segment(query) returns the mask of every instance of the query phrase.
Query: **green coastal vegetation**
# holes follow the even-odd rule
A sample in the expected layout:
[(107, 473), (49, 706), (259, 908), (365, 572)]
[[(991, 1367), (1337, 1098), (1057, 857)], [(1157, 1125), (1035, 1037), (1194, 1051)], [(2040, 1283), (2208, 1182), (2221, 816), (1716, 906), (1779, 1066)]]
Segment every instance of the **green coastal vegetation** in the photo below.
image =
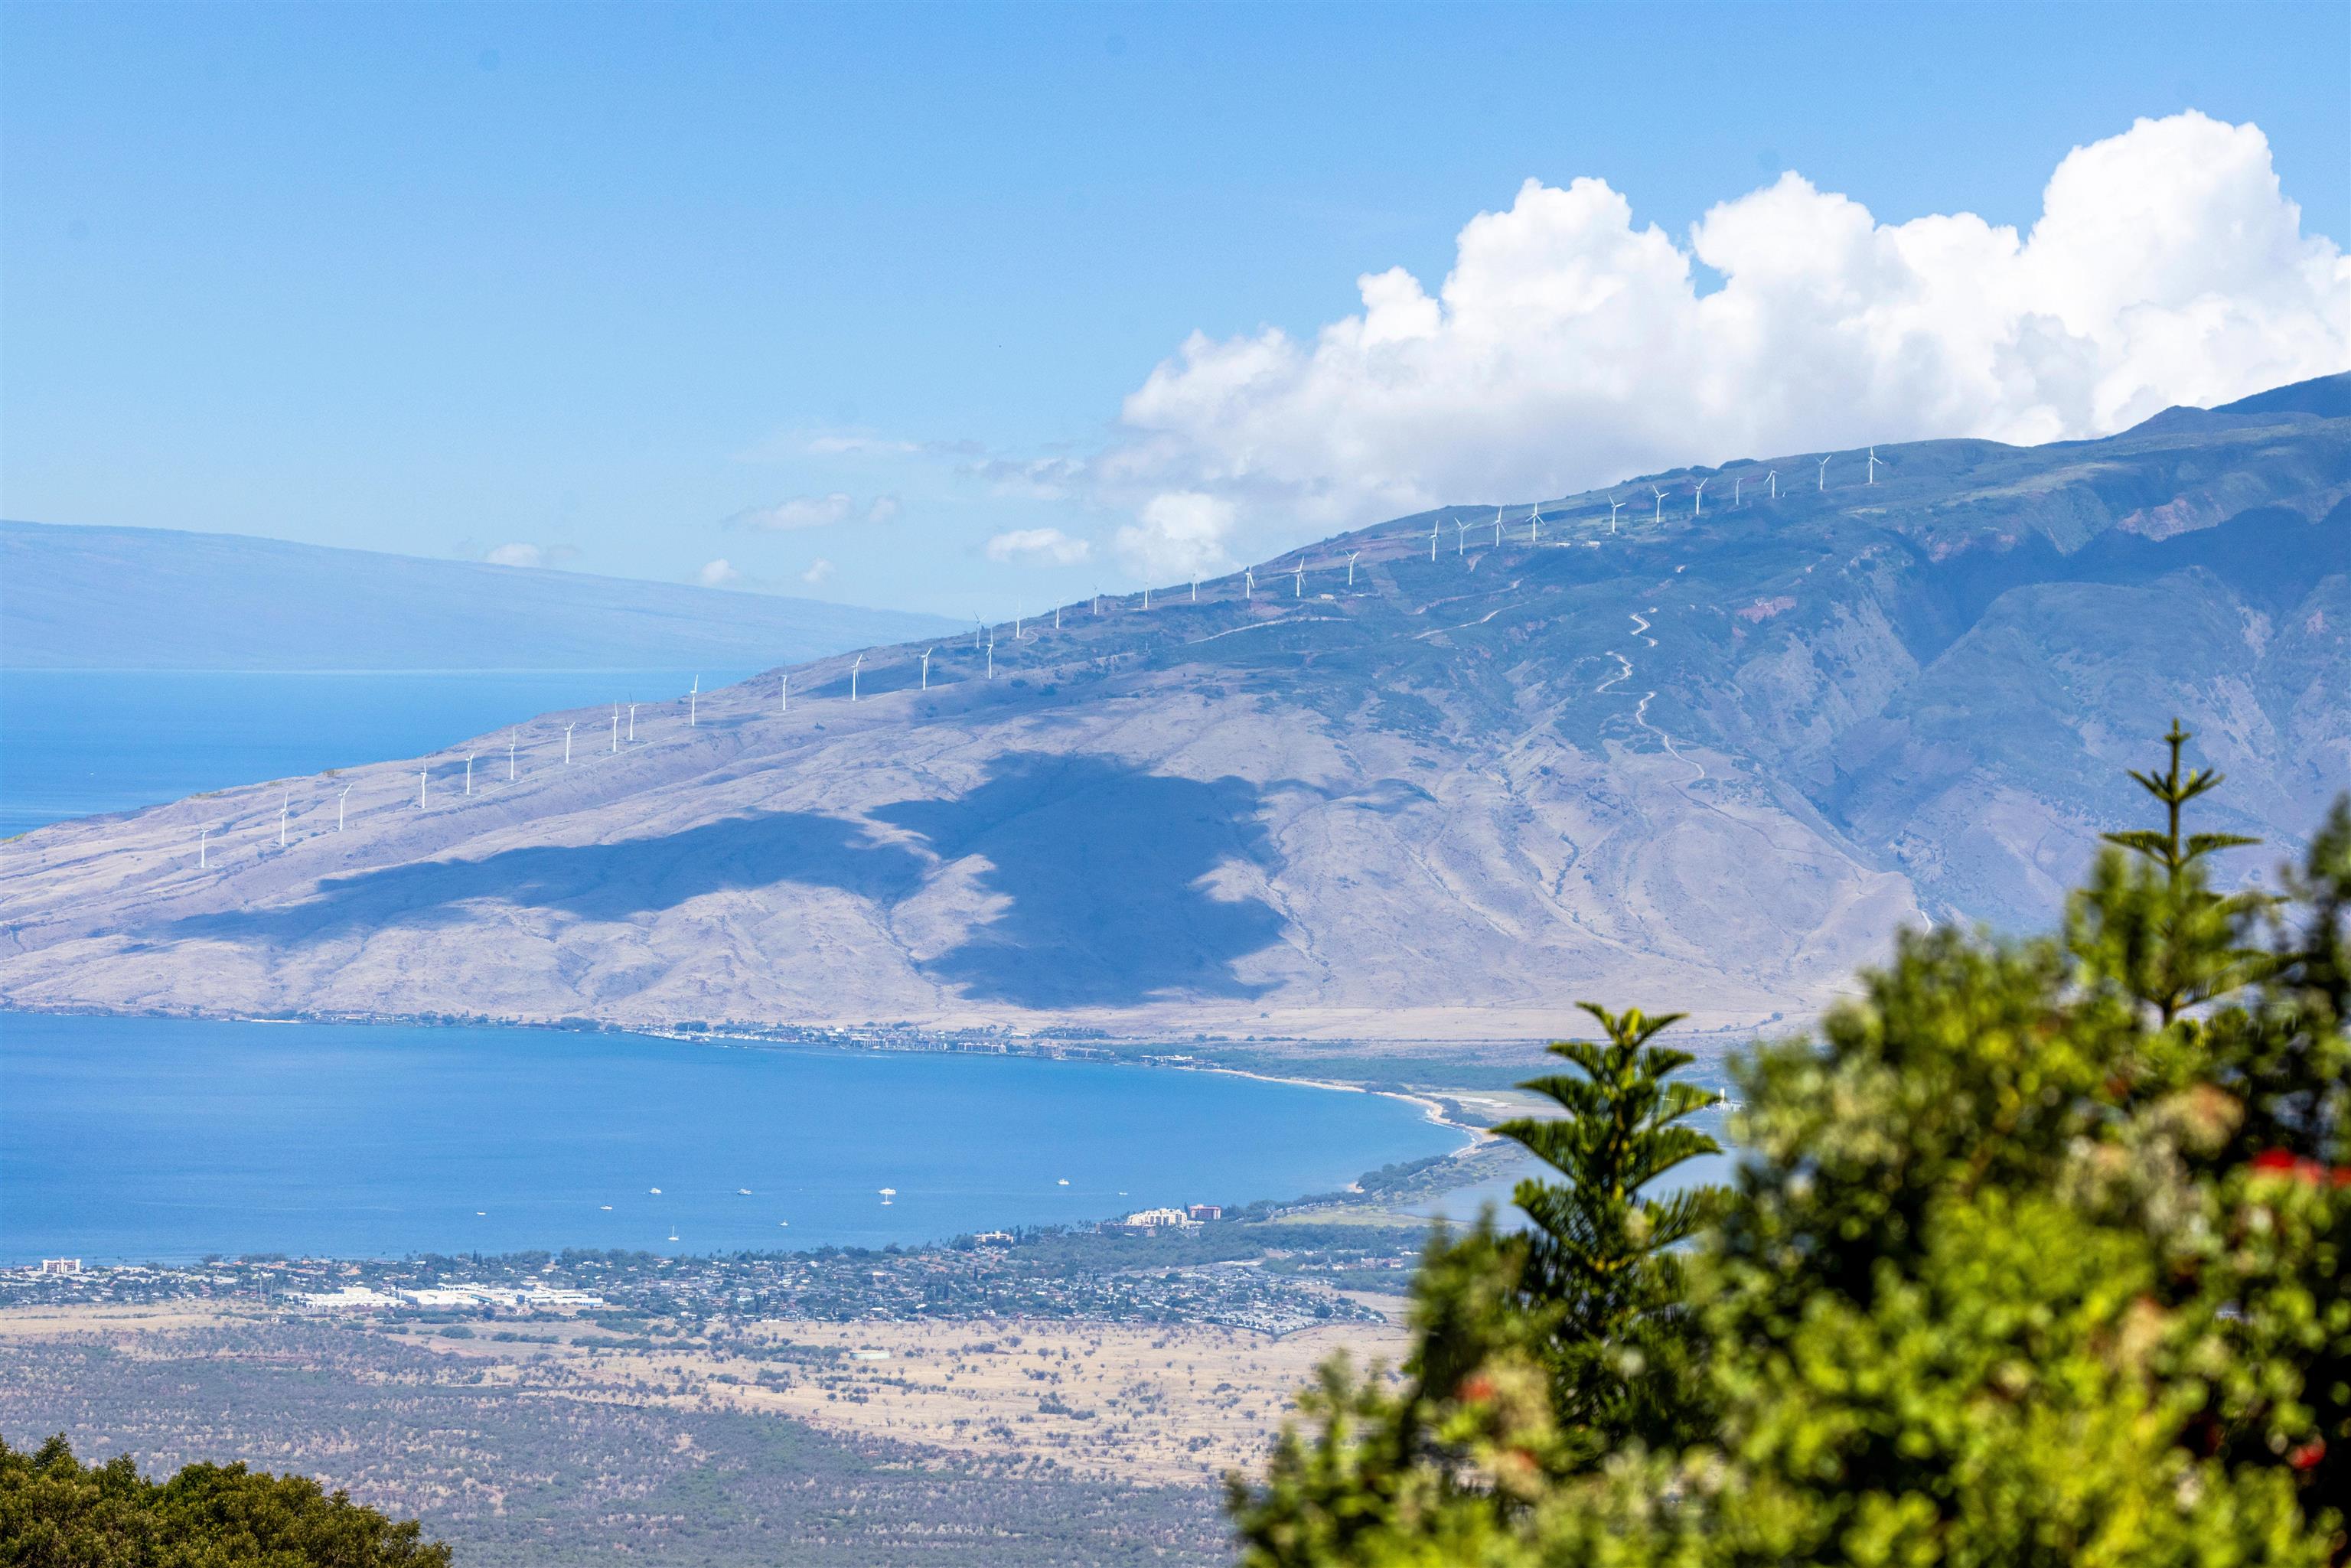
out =
[(1814, 1037), (1758, 1044), (1734, 1066), (1736, 1185), (1664, 1192), (1659, 1179), (1714, 1143), (1685, 1124), (1713, 1097), (1675, 1078), (1690, 1059), (1652, 1041), (1672, 1020), (1592, 1009), (1603, 1039), (1552, 1048), (1575, 1071), (1536, 1083), (1566, 1114), (1503, 1127), (1565, 1179), (1526, 1181), (1514, 1195), (1532, 1226), (1434, 1239), (1415, 1288), (1413, 1349), (1397, 1379), (1330, 1364), (1259, 1481), (1229, 1483), (1245, 1568), (1766, 1564), (2343, 1564), (2351, 1489), (2351, 806), (2338, 800), (2281, 893), (2220, 891), (2211, 860), (2252, 840), (2186, 831), (2186, 810), (2221, 780), (2181, 765), (2187, 736), (2174, 724), (2166, 769), (2133, 776), (2163, 810), (2160, 827), (2114, 835), (2053, 934), (2020, 939), (1952, 928), (1910, 933)]

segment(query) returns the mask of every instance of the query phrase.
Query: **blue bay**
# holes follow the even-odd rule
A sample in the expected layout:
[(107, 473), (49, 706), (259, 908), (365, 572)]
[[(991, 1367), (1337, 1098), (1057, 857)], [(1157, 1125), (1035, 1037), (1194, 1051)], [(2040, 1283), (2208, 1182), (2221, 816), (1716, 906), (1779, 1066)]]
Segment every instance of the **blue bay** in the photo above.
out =
[(1366, 1169), (1451, 1148), (1458, 1136), (1394, 1099), (1205, 1072), (1031, 1059), (699, 1044), (636, 1036), (528, 1030), (64, 1017), (0, 1016), (0, 1263), (62, 1254), (107, 1260), (179, 1260), (259, 1252), (350, 1257), (577, 1247), (696, 1252), (921, 1243), (979, 1229), (1093, 1219), (1150, 1206), (1280, 1197), (1341, 1186)]

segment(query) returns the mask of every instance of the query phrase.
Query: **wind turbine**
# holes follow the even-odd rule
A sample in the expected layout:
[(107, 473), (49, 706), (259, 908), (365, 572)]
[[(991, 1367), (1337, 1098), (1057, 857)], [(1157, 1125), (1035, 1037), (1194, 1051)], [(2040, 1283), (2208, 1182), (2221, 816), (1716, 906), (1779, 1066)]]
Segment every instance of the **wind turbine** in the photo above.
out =
[(1016, 601), (1015, 641), (1022, 640), (1023, 635), (1023, 622), (1025, 619), (1025, 601)]
[(1457, 556), (1466, 554), (1466, 530), (1469, 524), (1457, 521)]
[(424, 809), (426, 804), (426, 791), (429, 768), (420, 768), (420, 785), (419, 806), (420, 810)]
[(1531, 528), (1530, 544), (1535, 545), (1540, 543), (1540, 526), (1541, 520), (1540, 503), (1536, 503), (1531, 508), (1530, 525)]
[(1433, 521), (1429, 538), (1430, 543), (1430, 559), (1433, 564), (1437, 559), (1439, 523)]
[(611, 719), (611, 736), (610, 751), (616, 755), (621, 746), (620, 728), (620, 721), (621, 714), (620, 704), (613, 705)]
[(697, 727), (698, 723), (698, 674), (695, 679), (690, 694), (689, 720), (690, 727)]
[(468, 754), (465, 760), (465, 768), (464, 785), (465, 797), (471, 798), (471, 777), (474, 764), (477, 754)]
[(1502, 542), (1502, 535), (1504, 508), (1498, 505), (1496, 516), (1493, 525), (1494, 534), (1494, 545), (1499, 548)]
[(565, 737), (564, 765), (569, 766), (571, 760), (572, 734), (576, 725), (566, 725), (564, 732)]
[(779, 704), (779, 714), (789, 714), (789, 674), (785, 673), (780, 676)]
[(632, 745), (634, 741), (634, 717), (639, 705), (631, 701), (627, 705), (627, 729), (626, 741)]
[(1819, 470), (1816, 481), (1816, 488), (1822, 491), (1825, 490), (1825, 469), (1831, 460), (1831, 455), (1824, 455), (1819, 462)]
[(209, 831), (209, 826), (200, 826), (200, 852), (199, 862), (200, 869), (208, 869), (208, 851), (207, 844)]
[(1776, 469), (1769, 469), (1767, 473), (1767, 479), (1769, 486), (1769, 498), (1776, 500)]
[(1616, 517), (1617, 511), (1625, 503), (1611, 497), (1609, 503), (1611, 509), (1609, 532), (1613, 536), (1616, 530)]
[(1355, 563), (1362, 551), (1358, 550), (1348, 555), (1348, 574), (1347, 584), (1351, 589), (1354, 583)]
[(1696, 483), (1695, 490), (1694, 517), (1702, 517), (1702, 497), (1708, 479), (1701, 479)]
[(514, 782), (516, 778), (516, 752), (518, 731), (510, 727), (509, 754), (509, 783)]
[(1662, 502), (1667, 493), (1664, 488), (1653, 486), (1656, 501), (1653, 523), (1662, 523)]
[(281, 804), (281, 812), (279, 840), (280, 846), (284, 847), (287, 842), (287, 818), (290, 812), (290, 789), (286, 792)]
[(1146, 612), (1150, 607), (1151, 587), (1146, 583), (1142, 589), (1142, 608)]
[(1734, 509), (1738, 509), (1741, 504), (1741, 491), (1743, 485), (1743, 476), (1734, 478)]
[(1874, 445), (1868, 449), (1867, 462), (1868, 465), (1868, 473), (1865, 484), (1875, 485), (1875, 469), (1882, 461), (1876, 458)]
[(987, 678), (991, 682), (993, 677), (993, 649), (996, 643), (992, 633), (988, 637), (986, 646), (987, 657)]
[(345, 824), (345, 803), (353, 785), (347, 784), (339, 796), (338, 804), (338, 833), (343, 831)]
[(859, 653), (852, 662), (852, 679), (850, 685), (850, 700), (853, 705), (858, 699), (858, 675), (862, 667), (862, 654)]
[(1244, 573), (1245, 580), (1245, 601), (1253, 601), (1254, 581), (1253, 569), (1245, 568)]
[(1302, 583), (1304, 569), (1302, 557), (1294, 569), (1294, 599), (1302, 599)]
[(1191, 576), (1189, 601), (1196, 603), (1199, 580), (1198, 575), (1196, 570)]
[(921, 656), (921, 690), (926, 693), (928, 670), (932, 656), (936, 649), (933, 648), (925, 651)]
[(1054, 627), (1057, 632), (1061, 629), (1061, 607), (1057, 605), (1054, 610)]

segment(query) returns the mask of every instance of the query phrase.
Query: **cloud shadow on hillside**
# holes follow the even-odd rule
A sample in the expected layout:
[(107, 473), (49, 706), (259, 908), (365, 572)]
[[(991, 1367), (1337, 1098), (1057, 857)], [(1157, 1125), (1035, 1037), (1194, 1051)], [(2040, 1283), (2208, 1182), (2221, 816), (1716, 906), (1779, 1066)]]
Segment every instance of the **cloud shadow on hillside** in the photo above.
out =
[(172, 922), (171, 936), (297, 944), (350, 930), (455, 926), (474, 917), (483, 903), (554, 911), (586, 921), (618, 922), (672, 909), (705, 894), (790, 884), (841, 890), (889, 907), (913, 894), (946, 862), (979, 857), (978, 886), (1008, 906), (923, 967), (968, 998), (1040, 1009), (1128, 1005), (1179, 996), (1255, 997), (1266, 988), (1242, 983), (1233, 966), (1278, 940), (1283, 918), (1261, 899), (1218, 900), (1201, 883), (1228, 861), (1271, 864), (1257, 789), (1236, 778), (1209, 782), (1157, 775), (1108, 758), (1021, 754), (998, 760), (984, 783), (956, 799), (897, 801), (870, 815), (926, 839), (938, 861), (912, 845), (873, 840), (865, 822), (815, 813), (779, 811), (734, 817), (671, 833), (597, 844), (520, 847), (473, 859), (432, 860), (321, 880), (316, 894), (292, 905), (210, 913)]
[(499, 852), (475, 860), (427, 861), (322, 880), (317, 896), (288, 907), (196, 915), (174, 924), (175, 935), (299, 941), (351, 926), (440, 926), (466, 919), (468, 903), (490, 899), (517, 907), (551, 909), (588, 920), (615, 922), (674, 907), (705, 894), (790, 883), (842, 890), (887, 904), (905, 895), (930, 868), (924, 856), (904, 846), (873, 842), (859, 821), (805, 812), (764, 812), (708, 822), (671, 834), (590, 845), (537, 846)]
[(924, 967), (969, 998), (1040, 1009), (1128, 1005), (1178, 997), (1255, 997), (1268, 988), (1238, 978), (1236, 963), (1278, 941), (1284, 918), (1262, 899), (1217, 899), (1201, 883), (1222, 864), (1236, 861), (1270, 866), (1275, 857), (1261, 824), (1259, 791), (1238, 778), (1207, 781), (1155, 774), (1102, 757), (1019, 754), (998, 760), (985, 783), (953, 800), (906, 801), (876, 810), (873, 818), (921, 834), (946, 862), (977, 855), (987, 862), (978, 885), (1009, 901), (1003, 913)]

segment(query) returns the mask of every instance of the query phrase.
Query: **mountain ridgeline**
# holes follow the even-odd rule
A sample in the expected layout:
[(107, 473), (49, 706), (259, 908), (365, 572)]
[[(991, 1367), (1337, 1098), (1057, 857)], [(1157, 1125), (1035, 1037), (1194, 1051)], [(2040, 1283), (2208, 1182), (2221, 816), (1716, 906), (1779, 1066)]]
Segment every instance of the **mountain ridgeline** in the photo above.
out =
[[(2220, 823), (2291, 851), (2351, 770), (2351, 377), (2331, 377), (2213, 411), (2175, 410), (2113, 438), (2026, 448), (1959, 439), (1845, 453), (1735, 463), (1633, 479), (1608, 494), (1454, 507), (1347, 534), (1228, 578), (1098, 602), (936, 644), (923, 685), (922, 643), (866, 651), (852, 705), (847, 655), (798, 665), (636, 717), (635, 742), (608, 746), (606, 712), (549, 715), (525, 727), (511, 785), (503, 735), (423, 758), (40, 831), (16, 845), (5, 871), (5, 1001), (15, 1006), (812, 1024), (1074, 1025), (1139, 1034), (1421, 1041), (1541, 1038), (1579, 997), (1687, 1008), (1722, 1028), (1815, 1009), (1900, 921), (1959, 918), (2038, 925), (2130, 801), (2123, 771), (2176, 714), (2230, 779)], [(496, 758), (470, 797), (456, 781), (468, 751)], [(290, 843), (276, 842), (286, 789), (298, 801)], [(597, 737), (563, 765), (562, 726)], [(334, 832), (333, 797), (349, 785), (349, 831)]]
[(947, 628), (939, 617), (738, 591), (601, 577), (580, 572), (385, 554), (232, 535), (8, 521), (0, 525), (0, 657), (15, 669), (406, 670), (747, 669), (779, 656), (799, 659)]

